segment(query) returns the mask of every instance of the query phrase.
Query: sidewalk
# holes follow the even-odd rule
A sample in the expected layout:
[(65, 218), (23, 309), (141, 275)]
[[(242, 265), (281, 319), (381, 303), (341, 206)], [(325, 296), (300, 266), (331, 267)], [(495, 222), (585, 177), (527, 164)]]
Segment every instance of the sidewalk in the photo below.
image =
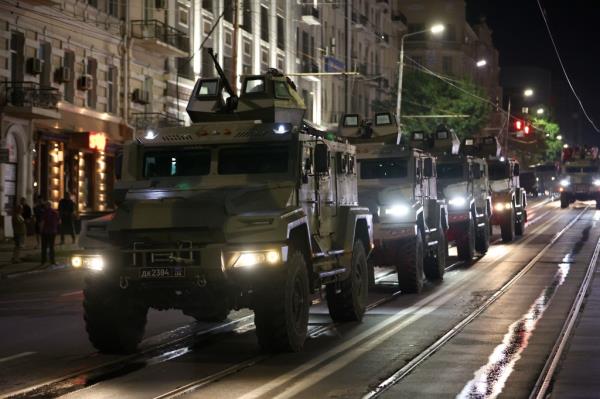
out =
[(596, 270), (581, 312), (558, 367), (558, 371), (554, 377), (554, 382), (551, 394), (552, 398), (596, 398), (600, 396), (600, 271)]
[(14, 244), (11, 240), (0, 241), (0, 279), (9, 278), (29, 274), (64, 269), (68, 267), (70, 255), (77, 249), (77, 244), (70, 244), (70, 237), (65, 238), (68, 244), (55, 246), (55, 252), (57, 264), (52, 266), (47, 264), (41, 267), (41, 250), (35, 247), (36, 245), (34, 237), (27, 237), (25, 247), (21, 251), (21, 262), (15, 264), (11, 262)]

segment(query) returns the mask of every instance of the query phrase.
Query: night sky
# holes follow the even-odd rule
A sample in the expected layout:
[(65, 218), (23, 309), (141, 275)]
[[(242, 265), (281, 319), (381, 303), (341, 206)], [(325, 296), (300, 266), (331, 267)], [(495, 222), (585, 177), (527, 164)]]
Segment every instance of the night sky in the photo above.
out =
[[(482, 15), (487, 18), (488, 25), (492, 28), (494, 41), (500, 53), (500, 66), (536, 66), (551, 70), (553, 79), (553, 117), (557, 119), (568, 138), (573, 140), (579, 128), (586, 143), (600, 145), (600, 133), (596, 132), (583, 116), (574, 97), (568, 87), (538, 8), (536, 0), (467, 0), (467, 10), (470, 21), (475, 23)], [(597, 1), (583, 0), (541, 0), (561, 56), (574, 86), (589, 114), (600, 129), (600, 70), (599, 66), (600, 36), (600, 5)]]

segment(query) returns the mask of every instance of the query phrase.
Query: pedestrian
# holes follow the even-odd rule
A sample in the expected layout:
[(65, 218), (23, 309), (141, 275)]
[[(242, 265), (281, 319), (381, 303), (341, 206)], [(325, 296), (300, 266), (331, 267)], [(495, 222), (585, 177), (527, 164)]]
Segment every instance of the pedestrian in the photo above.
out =
[(27, 236), (32, 236), (35, 232), (35, 221), (33, 215), (32, 208), (28, 204), (26, 198), (22, 197), (19, 203), (22, 208), (22, 215), (25, 222), (26, 228), (26, 234), (25, 239), (23, 243), (23, 247), (27, 240)]
[(14, 239), (14, 246), (12, 260), (13, 263), (20, 263), (20, 250), (23, 243), (25, 239), (26, 233), (26, 226), (24, 218), (22, 214), (23, 210), (22, 206), (18, 204), (13, 208), (12, 220), (12, 224)]
[(75, 231), (74, 227), (75, 209), (75, 205), (73, 201), (70, 196), (70, 192), (65, 192), (64, 197), (59, 201), (59, 205), (58, 209), (61, 222), (60, 227), (61, 240), (60, 244), (62, 245), (65, 244), (65, 234), (71, 235), (73, 245), (75, 242)]
[(55, 248), (54, 248), (56, 236), (58, 233), (59, 219), (59, 215), (52, 207), (49, 201), (45, 201), (43, 206), (44, 208), (40, 227), (41, 233), (41, 246), (42, 250), (41, 257), (41, 266), (45, 265), (48, 258), (51, 265), (55, 265)]
[(41, 223), (43, 215), (44, 209), (44, 201), (40, 195), (36, 195), (33, 211), (33, 215), (35, 224), (34, 228), (36, 241), (36, 249), (40, 247), (41, 235)]

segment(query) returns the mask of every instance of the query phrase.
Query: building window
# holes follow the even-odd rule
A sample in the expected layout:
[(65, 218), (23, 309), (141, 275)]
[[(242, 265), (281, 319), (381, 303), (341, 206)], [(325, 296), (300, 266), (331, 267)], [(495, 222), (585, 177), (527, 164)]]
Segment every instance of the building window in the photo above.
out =
[[(408, 26), (408, 33), (413, 33), (426, 30), (425, 29), (425, 25), (421, 23), (412, 23), (414, 24), (409, 23)], [(421, 41), (425, 40), (425, 33), (421, 34), (418, 34), (407, 38), (408, 41)]]
[(109, 113), (117, 113), (117, 109), (118, 103), (117, 101), (118, 97), (118, 71), (117, 67), (113, 66), (109, 66), (107, 77), (107, 87), (108, 91), (107, 100), (107, 107)]
[(247, 40), (244, 40), (243, 45), (243, 51), (244, 55), (251, 56), (251, 42)]
[(268, 65), (269, 61), (268, 52), (268, 50), (264, 49), (261, 49), (261, 62)]
[(14, 82), (20, 82), (24, 81), (24, 53), (25, 37), (22, 32), (12, 32), (11, 37), (11, 80)]
[(277, 18), (277, 47), (282, 50), (285, 50), (285, 34), (284, 21), (283, 17), (279, 16)]
[(52, 48), (50, 43), (45, 42), (40, 44), (39, 57), (42, 62), (42, 72), (40, 75), (40, 87), (51, 87), (52, 60)]
[(202, 8), (206, 10), (206, 11), (213, 12), (213, 1), (211, 0), (202, 0)]
[(120, 1), (118, 0), (108, 0), (108, 6), (107, 11), (109, 15), (115, 17), (115, 18), (119, 18), (120, 14)]
[(233, 24), (233, 1), (227, 1), (229, 2), (224, 2), (224, 5), (223, 16), (226, 22), (227, 21)]
[(251, 4), (251, 0), (244, 0), (243, 3), (243, 17), (242, 28), (248, 32), (251, 33), (253, 32), (253, 28), (252, 24), (253, 16)]
[(451, 75), (453, 74), (453, 68), (452, 57), (450, 56), (444, 56), (442, 60), (442, 69), (444, 73), (444, 74)]
[(447, 41), (455, 42), (457, 37), (456, 32), (456, 28), (453, 24), (448, 24), (445, 26), (444, 39)]
[(269, 24), (268, 9), (265, 7), (261, 7), (261, 14), (260, 12), (261, 20), (261, 39), (265, 41), (269, 41)]
[(98, 4), (98, 1), (96, 0), (88, 0), (88, 4), (93, 7), (97, 8)]
[(212, 28), (212, 22), (210, 21), (205, 21), (203, 26), (203, 30), (205, 35), (208, 35)]
[(279, 56), (277, 58), (277, 69), (282, 72), (285, 72), (284, 59), (283, 57)]
[(74, 103), (75, 89), (75, 69), (74, 71), (75, 63), (75, 55), (73, 51), (69, 50), (64, 50), (63, 67), (68, 68), (71, 72), (71, 79), (65, 83), (64, 90), (64, 100), (70, 103)]
[(179, 7), (178, 10), (178, 19), (179, 25), (186, 27), (190, 26), (189, 25), (189, 9), (186, 7)]
[(147, 92), (148, 94), (148, 102), (149, 103), (144, 106), (145, 108), (144, 112), (149, 113), (153, 112), (153, 78), (150, 76), (146, 76), (144, 80), (143, 87), (143, 91)]
[(227, 46), (231, 47), (232, 43), (232, 32), (228, 31), (225, 31), (224, 34), (224, 42)]
[(88, 58), (86, 68), (86, 74), (90, 75), (92, 83), (92, 88), (87, 91), (87, 106), (95, 109), (97, 104), (97, 60), (93, 58)]

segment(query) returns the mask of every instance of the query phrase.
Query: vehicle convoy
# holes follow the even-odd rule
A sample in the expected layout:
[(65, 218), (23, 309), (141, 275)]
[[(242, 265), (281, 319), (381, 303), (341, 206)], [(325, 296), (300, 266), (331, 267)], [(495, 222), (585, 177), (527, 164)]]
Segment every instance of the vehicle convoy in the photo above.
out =
[(582, 148), (578, 147), (563, 149), (562, 158), (561, 176), (559, 180), (559, 186), (561, 208), (567, 208), (569, 205), (577, 200), (595, 200), (596, 204), (596, 209), (600, 209), (600, 162), (598, 158), (598, 148), (593, 147)]
[(490, 185), (492, 193), (492, 201), (493, 207), (491, 220), (493, 225), (499, 225), (501, 230), (501, 237), (503, 242), (509, 242), (513, 240), (515, 235), (520, 236), (524, 234), (527, 217), (527, 198), (525, 190), (520, 185), (519, 177), (520, 171), (519, 163), (514, 159), (508, 159), (499, 156), (499, 146), (496, 137), (484, 137), (480, 142), (480, 154), (487, 157), (488, 168)]
[(557, 166), (554, 162), (547, 162), (542, 164), (536, 165), (535, 170), (537, 178), (538, 193), (546, 195), (553, 197), (558, 194), (559, 190), (558, 185), (559, 168)]
[(435, 158), (414, 146), (425, 137), (419, 136), (413, 137), (412, 143), (397, 144), (398, 128), (393, 117), (387, 113), (376, 114), (373, 121), (362, 121), (358, 115), (350, 114), (344, 116), (339, 127), (339, 135), (346, 137), (357, 146), (359, 203), (368, 206), (374, 216), (374, 249), (370, 258), (371, 276), (373, 276), (373, 266), (394, 266), (397, 270), (399, 286), (403, 292), (414, 293), (421, 292), (425, 278), (433, 281), (443, 279), (446, 264), (447, 248), (445, 233), (448, 227), (445, 201), (437, 199), (435, 167)]
[(115, 191), (119, 207), (113, 215), (85, 224), (80, 243), (84, 250), (71, 258), (72, 266), (89, 269), (84, 292), (85, 326), (92, 344), (102, 352), (134, 352), (143, 335), (148, 309), (178, 309), (199, 320), (224, 320), (232, 309), (253, 308), (258, 342), (267, 351), (299, 351), (305, 342), (311, 297), (324, 289), (330, 314), (334, 321), (360, 321), (365, 311), (368, 287), (367, 257), (372, 245), (372, 217), (367, 208), (358, 207), (355, 147), (336, 139), (327, 140), (303, 119), (305, 106), (292, 81), (272, 68), (265, 75), (243, 76), (241, 94), (237, 98), (211, 51), (219, 77), (198, 80), (190, 98), (187, 111), (193, 123), (189, 126), (150, 131), (124, 147), (122, 178)]
[(462, 145), (454, 132), (440, 125), (433, 137), (431, 151), (437, 158), (437, 181), (438, 197), (443, 198), (447, 201), (449, 226), (447, 236), (448, 242), (456, 242), (458, 257), (465, 262), (471, 262), (476, 253), (485, 254), (489, 247), (491, 226), (492, 204), (486, 159), (470, 154), (477, 154), (477, 149), (473, 138), (464, 139)]

